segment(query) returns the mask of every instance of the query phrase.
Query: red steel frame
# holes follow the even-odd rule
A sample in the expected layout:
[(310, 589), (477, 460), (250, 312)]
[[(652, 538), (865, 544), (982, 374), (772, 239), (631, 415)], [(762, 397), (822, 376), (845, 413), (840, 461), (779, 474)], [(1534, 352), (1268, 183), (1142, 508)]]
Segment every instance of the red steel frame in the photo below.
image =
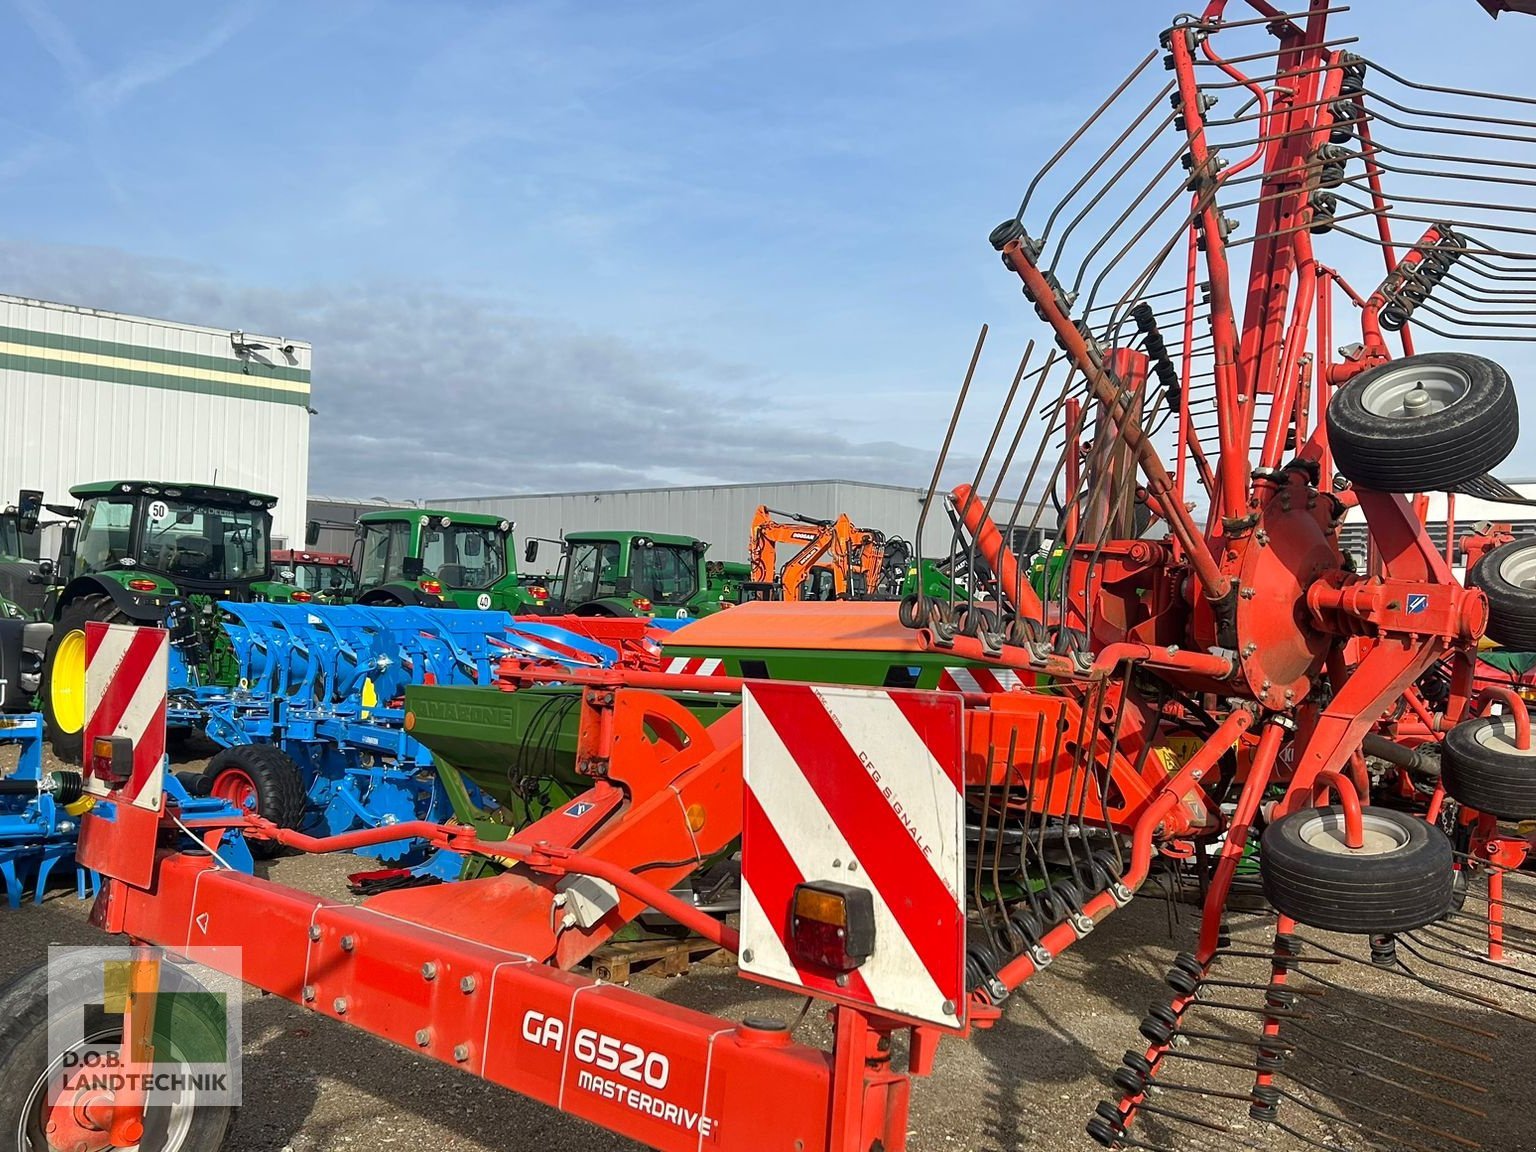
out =
[[(173, 809), (158, 828), (121, 829), (96, 837), (92, 864), (107, 876), (92, 921), (107, 931), (177, 951), (214, 945), (241, 949), (243, 980), (265, 990), (660, 1149), (754, 1149), (770, 1130), (788, 1147), (845, 1151), (904, 1147), (910, 1078), (892, 1067), (890, 1034), (912, 1031), (908, 1072), (924, 1075), (931, 1067), (937, 1034), (841, 1005), (830, 1007), (836, 1038), (831, 1052), (794, 1043), (782, 1024), (726, 1021), (579, 975), (568, 968), (646, 907), (655, 907), (732, 951), (736, 932), (670, 894), (668, 885), (739, 834), (741, 815), (740, 732), (735, 711), (706, 730), (668, 698), (624, 683), (655, 679), (652, 672), (569, 673), (566, 678), (587, 684), (582, 762), (610, 762), (585, 797), (602, 820), (536, 822), (514, 840), (483, 842), (465, 827), (414, 822), (317, 839), (247, 817), (242, 829), (308, 851), (341, 851), (404, 835), (523, 867), (496, 877), (378, 895), (357, 905), (332, 901), (222, 867), (212, 854), (175, 849), (183, 829), (215, 848), (232, 821), (178, 821)], [(620, 909), (594, 928), (553, 932), (557, 880), (575, 873), (607, 880), (620, 892)], [(144, 835), (159, 839), (152, 881), (137, 885), (112, 877), (120, 865), (142, 855)], [(117, 1127), (134, 1123), (140, 1102), (124, 1101), (102, 1118)], [(719, 678), (669, 677), (670, 687), (728, 688)], [(629, 808), (615, 816), (619, 788), (630, 793)], [(562, 674), (514, 672), (532, 680)], [(614, 760), (616, 746), (633, 749)]]

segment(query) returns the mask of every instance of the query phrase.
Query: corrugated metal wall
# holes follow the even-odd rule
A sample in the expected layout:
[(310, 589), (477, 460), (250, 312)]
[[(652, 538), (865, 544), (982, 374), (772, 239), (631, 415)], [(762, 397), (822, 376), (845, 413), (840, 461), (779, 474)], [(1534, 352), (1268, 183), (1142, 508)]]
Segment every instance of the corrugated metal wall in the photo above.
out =
[[(829, 480), (765, 485), (740, 485), (427, 500), (427, 507), (492, 513), (514, 520), (519, 541), (535, 537), (559, 539), (563, 532), (621, 529), (687, 534), (711, 542), (711, 559), (746, 560), (750, 524), (755, 507), (764, 503), (775, 509), (829, 519), (846, 512), (857, 525), (912, 539), (924, 494), (918, 489)], [(925, 527), (924, 551), (933, 556), (947, 552), (950, 528), (947, 518), (938, 509)], [(362, 503), (316, 498), (310, 514), (317, 518), (350, 518), (349, 510), (369, 507)], [(346, 551), (351, 541), (338, 533), (321, 536), (326, 550)], [(548, 548), (531, 570), (542, 571), (558, 564), (558, 552)], [(1011, 504), (998, 509), (1004, 518), (1011, 513)]]
[[(407, 505), (394, 505), (374, 500), (350, 500), (315, 497), (308, 501), (308, 519), (320, 522), (321, 528), (317, 541), (312, 547), (316, 551), (350, 555), (354, 543), (356, 519), (363, 513), (393, 507), (402, 507)], [(305, 533), (301, 531), (294, 538), (294, 548), (305, 547)]]
[(0, 295), (0, 504), (10, 504), (18, 488), (43, 488), (50, 502), (64, 503), (71, 485), (103, 479), (147, 479), (225, 484), (276, 495), (273, 534), (302, 542), (308, 484), (310, 345), (285, 338), (243, 336), (244, 353), (237, 349), (230, 329), (203, 328)]

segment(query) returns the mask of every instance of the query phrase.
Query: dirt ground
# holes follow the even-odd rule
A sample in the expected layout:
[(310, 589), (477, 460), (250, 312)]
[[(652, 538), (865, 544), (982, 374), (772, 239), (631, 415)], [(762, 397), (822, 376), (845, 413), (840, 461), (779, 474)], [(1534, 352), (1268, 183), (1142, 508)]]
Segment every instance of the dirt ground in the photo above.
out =
[[(1196, 1037), (1176, 1049), (1159, 1078), (1171, 1086), (1150, 1099), (1165, 1114), (1148, 1116), (1132, 1132), (1146, 1147), (1173, 1152), (1365, 1148), (1536, 1150), (1527, 1107), (1525, 1061), (1536, 1033), (1536, 935), (1515, 931), (1513, 964), (1496, 968), (1459, 951), (1475, 937), (1485, 898), (1474, 894), (1459, 918), (1400, 943), (1399, 959), (1417, 978), (1368, 965), (1362, 939), (1306, 932), (1305, 954), (1317, 961), (1289, 979), (1304, 994), (1281, 1029), (1289, 1047), (1279, 1127), (1249, 1120), (1246, 1099), (1228, 1100), (1220, 1092), (1247, 1096), (1268, 962), (1231, 954), (1219, 961), (1214, 976), (1244, 987), (1211, 986), (1183, 1023)], [(1136, 1025), (1150, 1005), (1171, 1000), (1162, 978), (1176, 952), (1193, 944), (1196, 911), (1152, 893), (1114, 915), (1008, 1000), (1002, 1025), (966, 1041), (944, 1040), (935, 1076), (914, 1083), (909, 1147), (915, 1150), (1093, 1149), (1083, 1126), (1098, 1101), (1120, 1097), (1108, 1080), (1127, 1048), (1145, 1050)], [(245, 1152), (325, 1152), (354, 1147), (480, 1152), (518, 1148), (605, 1152), (637, 1145), (273, 998), (253, 996), (245, 1007), (245, 1100), (227, 1147)], [(0, 982), (44, 961), (49, 944), (95, 944), (102, 939), (86, 922), (87, 905), (62, 890), (18, 912), (0, 907)], [(730, 1019), (769, 1015), (793, 1022), (803, 1001), (754, 986), (725, 969), (705, 965), (680, 978), (637, 976), (634, 986), (650, 994)], [(262, 866), (273, 880), (339, 896), (356, 858), (291, 856)], [(1270, 952), (1273, 918), (1249, 912), (1234, 916), (1232, 952)], [(1510, 886), (1511, 916), (1536, 926), (1536, 887), (1521, 878)], [(795, 1033), (802, 1042), (827, 1045), (829, 1029), (811, 1012)]]

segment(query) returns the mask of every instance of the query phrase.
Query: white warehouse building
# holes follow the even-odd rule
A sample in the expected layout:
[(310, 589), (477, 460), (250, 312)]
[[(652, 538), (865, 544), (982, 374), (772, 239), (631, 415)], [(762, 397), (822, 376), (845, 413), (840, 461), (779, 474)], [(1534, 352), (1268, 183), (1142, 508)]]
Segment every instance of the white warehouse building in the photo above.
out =
[(311, 347), (306, 342), (221, 328), (200, 327), (0, 294), (0, 508), (12, 502), (21, 488), (42, 489), (49, 503), (67, 503), (70, 486), (98, 480), (151, 480), (224, 485), (277, 496), (273, 532), (278, 541), (303, 542), (308, 478)]
[[(513, 521), (518, 542), (536, 538), (559, 540), (565, 532), (625, 530), (686, 535), (710, 542), (710, 560), (747, 561), (750, 527), (757, 505), (826, 520), (845, 512), (857, 526), (912, 540), (921, 510), (925, 489), (827, 478), (807, 481), (428, 499), (419, 502), (420, 506), (451, 512), (457, 510), (498, 515)], [(318, 496), (311, 499), (311, 517), (333, 524), (349, 524), (360, 514), (387, 504)], [(952, 529), (941, 502), (937, 502), (924, 527), (923, 553), (931, 557), (948, 555)], [(316, 548), (345, 553), (351, 548), (351, 533), (336, 527), (321, 532)], [(1032, 552), (1033, 543), (1024, 539), (1036, 508), (1027, 501), (1016, 526), (1017, 548)], [(540, 572), (558, 564), (558, 553), (546, 548), (529, 571)], [(1055, 517), (1047, 507), (1037, 529), (1048, 538), (1055, 534)], [(1012, 513), (1012, 502), (999, 500), (993, 514), (1002, 526)]]

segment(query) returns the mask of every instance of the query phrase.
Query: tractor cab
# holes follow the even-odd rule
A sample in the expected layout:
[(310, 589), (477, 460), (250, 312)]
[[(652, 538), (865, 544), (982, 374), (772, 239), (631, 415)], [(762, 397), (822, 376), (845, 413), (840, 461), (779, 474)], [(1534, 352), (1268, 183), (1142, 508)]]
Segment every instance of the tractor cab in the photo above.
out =
[(233, 600), (289, 599), (290, 589), (273, 579), (270, 528), (275, 497), (232, 488), (135, 482), (105, 482), (78, 486), (69, 490), (79, 505), (71, 513), (52, 580), (59, 605), (73, 599), (82, 581), (100, 586), (139, 620), (159, 622), (166, 601), (179, 595), (198, 594)]
[(357, 578), (356, 601), (368, 605), (407, 605), (501, 610), (517, 614), (543, 613), (548, 601), (546, 588), (519, 582), (511, 520), (482, 514), (415, 509), (391, 509), (367, 513), (358, 519), (353, 557)]
[(330, 604), (351, 603), (356, 593), (356, 576), (352, 566), (352, 557), (346, 554), (293, 549), (274, 552), (274, 573), (284, 582), (293, 586), (292, 600), (299, 602), (316, 602)]
[[(647, 533), (593, 531), (567, 534), (561, 545), (564, 553), (559, 584), (564, 611), (580, 615), (690, 617), (716, 612), (725, 600), (724, 568), (717, 574), (709, 572), (703, 559), (709, 544), (688, 536)], [(531, 564), (537, 556), (539, 540), (528, 540), (524, 560)]]
[(57, 564), (44, 564), (42, 576), (48, 585), (42, 614), (55, 624), (44, 674), (44, 711), (56, 755), (78, 761), (85, 716), (85, 625), (92, 620), (164, 627), (194, 683), (221, 683), (227, 648), (215, 609), (218, 601), (291, 601), (293, 588), (273, 578), (270, 517), (277, 497), (216, 485), (137, 481), (108, 481), (79, 485), (69, 490), (76, 504), (46, 506), (64, 521)]

